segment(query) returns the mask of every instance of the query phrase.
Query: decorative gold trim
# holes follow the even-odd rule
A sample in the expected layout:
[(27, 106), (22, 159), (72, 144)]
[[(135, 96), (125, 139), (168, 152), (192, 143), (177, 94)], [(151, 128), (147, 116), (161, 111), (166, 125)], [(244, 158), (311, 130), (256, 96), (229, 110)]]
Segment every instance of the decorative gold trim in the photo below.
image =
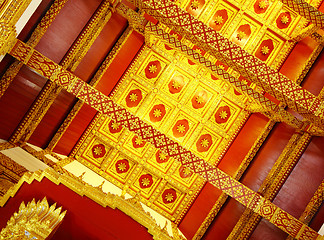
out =
[[(41, 38), (45, 33), (48, 28), (54, 20), (60, 11), (68, 0), (55, 0), (55, 1), (51, 6), (33, 32), (31, 36), (27, 42), (31, 47), (35, 47), (37, 45)], [(23, 65), (24, 64), (18, 61), (16, 59), (15, 62), (12, 64), (10, 66), (6, 71), (1, 80), (0, 89), (0, 98), (1, 98)]]
[(140, 203), (138, 197), (126, 200), (125, 198), (109, 193), (104, 193), (100, 188), (91, 186), (65, 170), (61, 168), (61, 174), (50, 168), (48, 168), (43, 171), (39, 171), (32, 173), (29, 172), (24, 175), (15, 186), (8, 190), (8, 191), (0, 200), (0, 207), (3, 207), (10, 197), (14, 197), (24, 183), (30, 184), (34, 181), (41, 182), (44, 177), (56, 184), (62, 184), (81, 196), (86, 196), (102, 206), (120, 210), (148, 229), (148, 232), (153, 235), (154, 239), (168, 240), (177, 239), (170, 236), (166, 231), (167, 230), (161, 228), (150, 215), (149, 213), (145, 212)]
[[(268, 175), (259, 188), (258, 193), (268, 200), (272, 201), (277, 193), (278, 193), (284, 182), (288, 177), (298, 160), (307, 146), (311, 139), (310, 135), (306, 133), (302, 135), (295, 133), (291, 138), (286, 146), (275, 163)], [(246, 209), (233, 229), (231, 233), (228, 238), (228, 240), (239, 240), (248, 239), (261, 219), (262, 217), (255, 213), (249, 209)]]
[(49, 205), (45, 197), (43, 200), (36, 203), (34, 199), (26, 204), (23, 201), (21, 204), (18, 211), (13, 214), (8, 222), (6, 227), (1, 230), (0, 235), (0, 239), (25, 239), (23, 240), (32, 239), (36, 239), (45, 240), (51, 233), (53, 231), (58, 228), (60, 224), (61, 224), (66, 213), (66, 211), (62, 212), (62, 207), (56, 208), (56, 203), (50, 206)]
[[(90, 85), (94, 87), (96, 86), (99, 81), (105, 73), (113, 61), (132, 33), (132, 29), (128, 26), (127, 28), (109, 53), (105, 59), (102, 63), (99, 69), (91, 80), (89, 84)], [(72, 122), (75, 117), (76, 116), (83, 105), (82, 101), (78, 100), (69, 114), (59, 128), (50, 142), (47, 148), (48, 149), (53, 150), (56, 145)]]
[[(249, 151), (240, 165), (234, 176), (235, 179), (238, 180), (240, 179), (257, 153), (275, 125), (275, 121), (269, 121), (264, 128), (262, 132), (259, 136), (255, 141), (253, 145)], [(207, 230), (210, 225), (211, 224), (226, 201), (228, 197), (226, 194), (222, 193), (204, 220), (195, 234), (193, 238), (193, 240), (197, 240), (201, 239)]]

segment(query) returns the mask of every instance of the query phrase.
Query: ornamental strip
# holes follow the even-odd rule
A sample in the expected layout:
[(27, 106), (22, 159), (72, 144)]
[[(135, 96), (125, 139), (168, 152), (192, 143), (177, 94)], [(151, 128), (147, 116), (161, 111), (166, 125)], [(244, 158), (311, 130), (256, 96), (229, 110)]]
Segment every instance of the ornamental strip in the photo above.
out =
[(14, 57), (18, 60), (26, 62), (28, 66), (36, 71), (40, 74), (59, 85), (78, 98), (82, 100), (87, 104), (95, 109), (111, 118), (112, 120), (126, 128), (165, 153), (169, 156), (177, 160), (185, 167), (187, 167), (197, 174), (204, 178), (216, 187), (236, 200), (260, 215), (290, 235), (298, 239), (308, 239), (305, 237), (311, 234), (319, 239), (323, 239), (318, 233), (258, 194), (233, 178), (216, 167), (209, 164), (195, 155), (190, 151), (186, 149), (151, 126), (129, 112), (126, 109), (119, 106), (108, 97), (68, 71), (62, 68), (57, 64), (44, 56), (21, 41), (17, 40), (16, 44), (10, 53)]
[(294, 128), (299, 129), (303, 128), (304, 123), (299, 120), (291, 114), (284, 110), (279, 108), (277, 105), (261, 94), (250, 87), (242, 81), (239, 80), (231, 75), (226, 71), (215, 64), (208, 60), (203, 56), (179, 41), (179, 40), (167, 33), (157, 26), (150, 22), (148, 22), (145, 28), (146, 34), (152, 34), (164, 42), (178, 49), (192, 59), (200, 64), (204, 66), (233, 85), (237, 88), (248, 97), (254, 99), (257, 103), (261, 105), (263, 109), (260, 111), (263, 113), (269, 112), (266, 116), (270, 118), (277, 116), (277, 118)]
[(192, 16), (170, 1), (162, 0), (148, 0), (142, 2), (132, 1), (135, 5), (148, 14), (165, 24), (174, 31), (190, 40), (199, 47), (215, 57), (238, 72), (244, 77), (251, 80), (265, 91), (297, 112), (304, 117), (308, 119), (314, 124), (321, 128), (324, 126), (324, 103), (318, 98), (300, 86), (293, 82), (283, 75), (276, 71), (254, 56), (248, 53), (240, 47), (221, 35), (216, 31)]
[[(65, 4), (68, 0), (55, 0), (55, 1), (51, 6), (42, 19), (33, 32), (27, 43), (29, 45), (32, 47), (36, 47), (40, 40), (56, 17)], [(7, 70), (1, 79), (0, 90), (0, 98), (1, 98), (23, 65), (24, 64), (18, 61), (15, 61)]]
[[(61, 63), (63, 68), (71, 69), (75, 69), (81, 61), (86, 51), (90, 48), (92, 44), (98, 36), (102, 29), (111, 17), (111, 11), (108, 11), (110, 4), (108, 0), (105, 0), (99, 7), (99, 8), (91, 18), (88, 22), (86, 26), (69, 51), (67, 55), (63, 59)], [(19, 125), (17, 129), (11, 137), (10, 141), (15, 143), (19, 141), (27, 142), (34, 132), (36, 128), (54, 102), (57, 97), (62, 89), (52, 82), (48, 81), (45, 86), (37, 97), (36, 101), (28, 111), (26, 115)]]
[(316, 26), (320, 28), (323, 28), (324, 26), (324, 14), (314, 7), (308, 3), (303, 0), (281, 0), (282, 4), (283, 3), (305, 18), (311, 22)]
[[(275, 122), (271, 120), (266, 124), (262, 132), (256, 140), (251, 148), (240, 165), (238, 169), (233, 177), (237, 180), (239, 180), (243, 175), (245, 171), (248, 167), (250, 163), (253, 159), (267, 138), (273, 128), (275, 124)], [(207, 216), (204, 220), (195, 234), (195, 235), (192, 240), (197, 240), (201, 239), (207, 230), (210, 225), (211, 224), (226, 201), (228, 197), (225, 193), (222, 193), (212, 208), (209, 212)]]
[[(106, 71), (119, 52), (121, 48), (125, 43), (131, 34), (133, 32), (129, 26), (123, 33), (122, 35), (109, 53), (108, 55), (101, 65), (99, 69), (96, 73), (94, 77), (90, 80), (89, 85), (95, 87)], [(83, 105), (83, 102), (79, 99), (75, 105), (74, 105), (72, 110), (69, 113), (69, 114), (59, 128), (52, 139), (51, 140), (47, 148), (48, 149), (52, 151), (72, 122), (75, 117), (76, 116)]]
[[(288, 143), (277, 160), (260, 187), (258, 191), (263, 197), (273, 202), (273, 200), (286, 180), (289, 176), (293, 168), (296, 164), (300, 158), (300, 157), (311, 140), (310, 134), (306, 133), (302, 135), (295, 133), (290, 139)], [(237, 240), (248, 239), (251, 235), (257, 226), (261, 219), (261, 217), (249, 209), (246, 209), (233, 229), (231, 233), (228, 238), (228, 240)]]

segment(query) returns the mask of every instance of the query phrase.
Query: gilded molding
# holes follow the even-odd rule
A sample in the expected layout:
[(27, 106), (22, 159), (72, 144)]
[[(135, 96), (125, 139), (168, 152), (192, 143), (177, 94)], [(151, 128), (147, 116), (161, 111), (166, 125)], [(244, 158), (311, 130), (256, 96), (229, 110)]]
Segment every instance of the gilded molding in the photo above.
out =
[[(324, 200), (324, 180), (323, 180), (313, 196), (306, 207), (304, 211), (300, 217), (299, 220), (308, 225), (311, 221), (321, 206)], [(288, 236), (286, 240), (293, 240), (293, 238), (289, 236)]]
[(21, 204), (18, 211), (14, 213), (8, 221), (6, 227), (1, 230), (0, 235), (0, 239), (26, 240), (31, 239), (36, 239), (45, 240), (51, 233), (53, 231), (58, 228), (60, 224), (61, 224), (66, 213), (66, 211), (62, 212), (62, 207), (57, 208), (56, 203), (50, 206), (49, 205), (45, 197), (42, 201), (37, 201), (37, 204), (34, 199), (26, 204), (23, 201)]
[(24, 173), (28, 171), (28, 170), (14, 161), (4, 154), (0, 152), (0, 166), (2, 166), (5, 172), (6, 172), (17, 182)]
[(19, 146), (27, 152), (29, 153), (47, 165), (51, 167), (53, 167), (57, 164), (51, 160), (44, 155), (49, 154), (49, 151), (45, 150), (38, 151), (31, 147), (27, 144), (25, 143), (23, 143)]
[(8, 142), (2, 142), (4, 143), (0, 143), (0, 151), (3, 150), (9, 149), (14, 147), (16, 146), (12, 143)]
[[(270, 120), (266, 125), (263, 130), (262, 132), (256, 140), (251, 148), (240, 165), (237, 171), (234, 176), (235, 179), (238, 180), (240, 179), (259, 150), (264, 142), (267, 138), (273, 128), (275, 124), (275, 122)], [(192, 239), (197, 240), (201, 239), (216, 216), (223, 205), (226, 201), (228, 197), (225, 193), (222, 193), (220, 197), (219, 197), (214, 205), (195, 234), (194, 238)]]
[[(92, 79), (90, 80), (89, 85), (95, 87), (99, 81), (105, 73), (113, 61), (132, 33), (132, 29), (128, 26), (127, 28), (109, 53), (105, 59)], [(47, 148), (48, 149), (53, 150), (61, 138), (72, 122), (75, 117), (76, 116), (83, 105), (83, 101), (77, 100), (77, 102), (55, 134), (53, 138), (51, 140)]]
[(0, 196), (3, 196), (14, 184), (18, 182), (22, 175), (28, 170), (18, 164), (12, 160), (7, 156), (0, 152)]
[(51, 168), (48, 168), (43, 171), (39, 171), (32, 173), (29, 172), (24, 175), (15, 186), (12, 187), (0, 200), (0, 207), (4, 206), (10, 197), (14, 197), (24, 183), (30, 184), (34, 181), (40, 182), (44, 177), (56, 184), (62, 184), (81, 196), (86, 196), (102, 206), (120, 210), (148, 229), (148, 232), (153, 235), (153, 239), (165, 240), (178, 239), (171, 236), (157, 224), (150, 214), (144, 211), (137, 198), (125, 200), (125, 198), (109, 193), (105, 193), (98, 187), (94, 187), (84, 182), (77, 177), (68, 172), (64, 169), (60, 174)]
[[(27, 42), (27, 44), (31, 46), (31, 47), (35, 47), (37, 45), (41, 38), (45, 33), (48, 28), (54, 20), (64, 5), (68, 0), (55, 0), (54, 2), (44, 16), (33, 32), (31, 36)], [(19, 61), (15, 60), (16, 61), (12, 64), (10, 66), (2, 77), (1, 79), (0, 90), (0, 98), (1, 98), (23, 65), (23, 63)]]
[(11, 0), (8, 6), (2, 14), (1, 16), (1, 20), (3, 20), (13, 26), (15, 25), (24, 12), (28, 6), (30, 4), (31, 0)]
[[(91, 18), (87, 24), (85, 28), (74, 43), (72, 47), (64, 58), (61, 63), (62, 68), (74, 70), (80, 63), (84, 56), (98, 36), (103, 28), (110, 18), (111, 14), (109, 10), (110, 4), (108, 0), (106, 0), (101, 4), (99, 8), (96, 12)], [(61, 87), (57, 86), (54, 82), (48, 81), (27, 113), (23, 119), (18, 126), (16, 130), (10, 140), (15, 143), (19, 141), (23, 142), (27, 142), (35, 130), (38, 125), (42, 120), (45, 115), (61, 91)]]
[[(307, 146), (311, 139), (310, 135), (307, 133), (300, 135), (299, 133), (295, 133), (291, 138), (279, 157), (272, 168), (268, 175), (259, 188), (258, 193), (268, 200), (272, 201), (290, 174), (294, 166), (295, 166), (303, 152)], [(228, 238), (230, 240), (244, 239), (248, 239), (258, 224), (262, 217), (255, 213), (249, 209), (246, 209), (233, 229), (231, 233)]]

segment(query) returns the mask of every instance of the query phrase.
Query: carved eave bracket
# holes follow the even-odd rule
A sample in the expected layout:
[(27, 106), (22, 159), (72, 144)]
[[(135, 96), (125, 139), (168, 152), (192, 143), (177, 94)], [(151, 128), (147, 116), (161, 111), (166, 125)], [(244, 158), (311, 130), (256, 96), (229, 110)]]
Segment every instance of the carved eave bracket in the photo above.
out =
[(62, 212), (62, 207), (56, 208), (56, 203), (50, 206), (45, 197), (43, 200), (36, 203), (34, 199), (26, 204), (23, 201), (21, 204), (18, 211), (13, 214), (7, 223), (7, 227), (3, 228), (0, 234), (0, 239), (45, 239), (61, 224), (64, 217), (67, 211)]

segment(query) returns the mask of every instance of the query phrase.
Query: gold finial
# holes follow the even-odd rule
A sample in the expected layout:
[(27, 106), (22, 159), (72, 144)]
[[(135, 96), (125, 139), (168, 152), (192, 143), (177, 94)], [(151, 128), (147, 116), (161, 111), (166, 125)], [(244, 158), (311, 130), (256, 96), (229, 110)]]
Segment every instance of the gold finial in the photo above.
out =
[(84, 175), (86, 174), (85, 170), (78, 178), (79, 180), (83, 181)]

